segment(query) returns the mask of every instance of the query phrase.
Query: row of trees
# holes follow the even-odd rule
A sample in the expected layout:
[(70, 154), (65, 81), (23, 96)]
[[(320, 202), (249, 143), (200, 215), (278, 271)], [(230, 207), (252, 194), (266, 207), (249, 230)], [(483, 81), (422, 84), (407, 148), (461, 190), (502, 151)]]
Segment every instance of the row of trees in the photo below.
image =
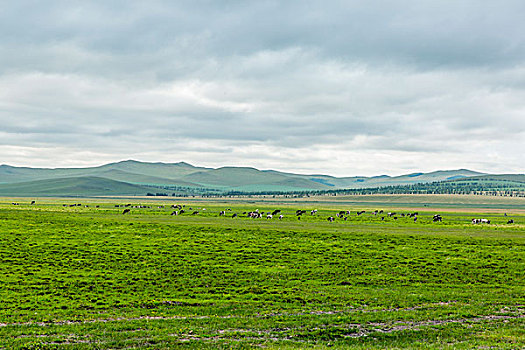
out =
[(261, 196), (277, 196), (291, 198), (296, 198), (316, 196), (361, 195), (386, 194), (465, 194), (497, 196), (520, 197), (525, 197), (525, 184), (522, 185), (514, 182), (484, 182), (448, 181), (443, 182), (421, 183), (416, 184), (389, 186), (369, 188), (347, 189), (321, 190), (285, 191), (259, 191), (255, 192), (241, 191), (224, 191), (217, 189), (174, 186), (160, 186), (154, 188), (167, 191), (157, 191), (146, 194), (149, 196), (179, 196), (224, 197)]
[(269, 195), (291, 197), (327, 196), (350, 195), (396, 194), (467, 194), (496, 196), (525, 197), (525, 186), (515, 186), (515, 184), (504, 184), (484, 183), (480, 182), (474, 183), (450, 182), (434, 182), (432, 183), (423, 183), (369, 188), (347, 189), (321, 190), (284, 192), (285, 191), (266, 191), (254, 192), (232, 191), (227, 192), (221, 195), (224, 196)]

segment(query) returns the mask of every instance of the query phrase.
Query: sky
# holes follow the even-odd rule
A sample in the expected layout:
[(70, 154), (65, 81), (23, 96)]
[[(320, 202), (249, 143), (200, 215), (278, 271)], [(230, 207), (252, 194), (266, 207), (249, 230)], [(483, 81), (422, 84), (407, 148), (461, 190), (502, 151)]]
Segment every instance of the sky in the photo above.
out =
[(45, 167), (82, 167), (129, 159), (157, 162), (185, 162), (206, 167), (244, 166), (302, 173), (320, 173), (338, 176), (398, 175), (413, 172), (464, 168), (491, 173), (525, 173), (525, 1), (505, 0), (287, 1), (132, 1), (55, 1), (0, 1), (0, 163), (18, 166)]

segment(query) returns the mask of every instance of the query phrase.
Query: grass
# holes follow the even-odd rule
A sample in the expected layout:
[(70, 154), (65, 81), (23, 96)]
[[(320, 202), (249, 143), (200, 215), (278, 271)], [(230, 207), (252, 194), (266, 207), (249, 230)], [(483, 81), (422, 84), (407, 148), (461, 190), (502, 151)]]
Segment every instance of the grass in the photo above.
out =
[[(191, 212), (198, 208), (200, 214), (168, 215), (174, 210), (160, 202), (149, 202), (150, 208), (134, 209), (124, 216), (114, 200), (75, 200), (83, 206), (63, 206), (68, 200), (37, 200), (37, 204), (11, 205), (12, 199), (3, 199), (0, 206), (0, 348), (40, 349), (152, 347), (157, 348), (248, 348), (262, 346), (273, 348), (345, 348), (368, 349), (397, 348), (477, 348), (491, 347), (513, 349), (525, 347), (525, 216), (510, 210), (506, 218), (502, 213), (479, 213), (474, 216), (491, 218), (491, 225), (470, 225), (473, 213), (446, 212), (442, 223), (432, 223), (434, 211), (420, 212), (417, 224), (404, 217), (382, 219), (369, 213), (358, 216), (350, 205), (316, 203), (318, 212), (314, 217), (307, 213), (300, 221), (295, 218), (295, 210), (313, 208), (309, 202), (281, 204), (284, 215), (283, 221), (218, 216), (219, 211), (229, 208), (228, 214), (257, 209), (267, 212), (278, 207), (274, 203), (218, 202), (186, 202), (186, 209)], [(325, 219), (340, 209), (353, 210), (348, 220), (329, 223)], [(511, 226), (505, 223), (510, 216), (517, 222)]]

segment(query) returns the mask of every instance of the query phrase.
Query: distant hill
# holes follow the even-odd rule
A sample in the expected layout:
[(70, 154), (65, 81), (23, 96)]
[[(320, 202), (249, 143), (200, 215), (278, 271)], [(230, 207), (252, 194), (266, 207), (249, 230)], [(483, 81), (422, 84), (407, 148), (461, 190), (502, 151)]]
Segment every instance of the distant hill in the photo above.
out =
[(39, 180), (71, 177), (94, 176), (115, 179), (122, 181), (133, 183), (179, 184), (182, 185), (196, 185), (178, 180), (187, 174), (201, 170), (206, 170), (206, 168), (197, 168), (183, 162), (171, 164), (161, 163), (145, 163), (131, 160), (115, 163), (111, 163), (97, 167), (81, 168), (56, 168), (52, 169), (44, 168), (13, 167), (8, 165), (0, 165), (0, 183), (13, 183)]
[(337, 177), (319, 174), (298, 174), (267, 170), (260, 170), (248, 167), (222, 167), (217, 169), (194, 166), (185, 162), (171, 163), (151, 163), (128, 160), (95, 167), (79, 168), (34, 168), (0, 165), (0, 195), (64, 195), (139, 194), (143, 195), (152, 191), (172, 193), (200, 194), (209, 191), (218, 192), (283, 192), (306, 191), (325, 191), (343, 189), (356, 189), (376, 187), (411, 185), (422, 183), (468, 179), (474, 177), (493, 176), (465, 169), (415, 173), (394, 177), (383, 175), (372, 177)]
[(347, 195), (356, 194), (471, 194), (496, 196), (525, 197), (525, 175), (521, 174), (503, 174), (499, 175), (486, 175), (455, 178), (455, 176), (448, 180), (443, 181), (423, 182), (412, 184), (395, 185), (360, 188), (337, 189), (329, 191), (325, 191), (326, 194), (343, 194)]
[(147, 187), (96, 177), (71, 177), (65, 178), (40, 180), (20, 183), (8, 184), (0, 184), (0, 195), (3, 196), (101, 196), (124, 195), (144, 195), (153, 190)]
[(325, 189), (356, 188), (363, 188), (388, 186), (405, 185), (438, 181), (443, 181), (453, 179), (464, 178), (481, 175), (484, 173), (463, 169), (458, 170), (436, 171), (428, 173), (416, 173), (393, 177), (385, 175), (370, 177), (343, 177), (339, 178), (325, 175), (303, 175), (279, 173), (291, 177), (298, 177), (326, 185)]
[(463, 181), (463, 182), (467, 181), (472, 182), (476, 181), (483, 182), (511, 182), (525, 184), (525, 174), (497, 174), (492, 175), (488, 175), (474, 176), (466, 178), (459, 179), (455, 179), (455, 181)]

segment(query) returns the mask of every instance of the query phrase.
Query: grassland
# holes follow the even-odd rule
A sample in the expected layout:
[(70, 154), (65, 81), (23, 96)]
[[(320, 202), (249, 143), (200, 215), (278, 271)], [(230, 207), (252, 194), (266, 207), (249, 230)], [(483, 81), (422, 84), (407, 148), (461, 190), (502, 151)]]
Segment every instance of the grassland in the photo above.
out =
[[(74, 200), (83, 205), (71, 207), (72, 201), (64, 199), (40, 199), (32, 206), (27, 199), (0, 198), (0, 348), (38, 349), (189, 348), (322, 348), (326, 347), (366, 349), (401, 348), (482, 348), (519, 349), (525, 347), (525, 209), (523, 199), (502, 199), (491, 203), (457, 197), (357, 196), (363, 199), (342, 198), (311, 201), (273, 198), (227, 201), (162, 202), (133, 199), (97, 199)], [(284, 220), (244, 218), (243, 212), (258, 209), (266, 212), (277, 208), (283, 210)], [(126, 215), (115, 204), (140, 203), (150, 208), (134, 209)], [(338, 218), (331, 224), (325, 219), (341, 210), (352, 211), (346, 221)], [(185, 204), (186, 214), (171, 217), (170, 204)], [(370, 214), (375, 209), (395, 210), (397, 218)], [(296, 218), (295, 209), (318, 209), (317, 214)], [(472, 217), (489, 218), (491, 225), (471, 225)], [(399, 216), (418, 207), (418, 220)], [(438, 212), (444, 216), (443, 222), (433, 223), (432, 216)], [(356, 216), (357, 209), (368, 210), (364, 215)], [(218, 216), (220, 210), (226, 210), (226, 216)]]

